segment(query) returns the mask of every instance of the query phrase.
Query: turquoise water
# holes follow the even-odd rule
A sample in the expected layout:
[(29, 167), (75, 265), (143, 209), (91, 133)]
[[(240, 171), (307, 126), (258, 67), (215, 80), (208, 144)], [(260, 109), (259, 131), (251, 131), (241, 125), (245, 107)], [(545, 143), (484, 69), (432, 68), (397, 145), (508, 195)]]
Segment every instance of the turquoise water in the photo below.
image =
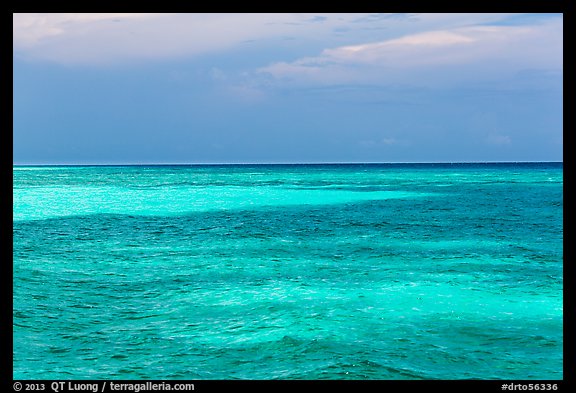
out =
[(67, 167), (14, 167), (13, 210), (13, 301), (14, 379), (562, 379), (563, 164), (481, 164), (455, 165), (399, 165), (294, 165)]

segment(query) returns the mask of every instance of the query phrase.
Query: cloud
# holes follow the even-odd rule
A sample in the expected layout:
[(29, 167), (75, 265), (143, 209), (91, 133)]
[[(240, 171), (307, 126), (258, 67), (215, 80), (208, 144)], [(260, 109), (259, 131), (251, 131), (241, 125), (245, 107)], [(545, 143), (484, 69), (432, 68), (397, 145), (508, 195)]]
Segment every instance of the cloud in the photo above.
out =
[(510, 145), (512, 143), (512, 139), (511, 137), (507, 135), (491, 134), (486, 138), (486, 142), (491, 145), (500, 146)]
[[(386, 49), (370, 45), (357, 53), (369, 57), (368, 52), (387, 50), (402, 43), (393, 41), (405, 35), (408, 40), (422, 39), (446, 41), (468, 39), (465, 33), (450, 30), (466, 26), (489, 23), (495, 23), (515, 14), (423, 14), (413, 15), (395, 14), (345, 13), (337, 14), (325, 13), (219, 14), (91, 13), (86, 14), (68, 13), (38, 14), (13, 14), (13, 46), (15, 56), (32, 61), (48, 61), (63, 64), (86, 65), (115, 64), (124, 62), (197, 56), (257, 45), (291, 49), (286, 53), (293, 58), (295, 53), (317, 53), (324, 48), (353, 48), (370, 41), (388, 42)], [(327, 51), (319, 57), (338, 58), (345, 54)], [(417, 34), (448, 29), (445, 33), (440, 32), (422, 36)]]
[(383, 138), (381, 141), (382, 144), (387, 145), (394, 145), (399, 143), (399, 141), (395, 138)]
[[(480, 26), (462, 27), (449, 30), (436, 30), (407, 35), (397, 38), (376, 42), (325, 49), (318, 56), (302, 58), (291, 62), (278, 62), (259, 69), (260, 73), (267, 74), (285, 83), (322, 85), (371, 82), (396, 83), (412, 83), (414, 78), (426, 78), (433, 83), (433, 78), (440, 75), (437, 71), (456, 81), (463, 77), (477, 78), (476, 70), (481, 74), (496, 72), (506, 72), (513, 73), (528, 68), (562, 70), (563, 49), (562, 28), (562, 18), (556, 18), (546, 23), (528, 26)], [(419, 77), (413, 71), (421, 72)], [(462, 74), (454, 75), (454, 70)]]
[(362, 147), (367, 148), (375, 148), (395, 146), (401, 146), (403, 147), (411, 145), (411, 141), (407, 139), (401, 139), (394, 137), (384, 137), (380, 139), (374, 139), (362, 140), (357, 143)]
[(320, 38), (330, 35), (333, 29), (365, 14), (172, 14), (104, 13), (81, 14), (73, 13), (57, 13), (53, 14), (13, 14), (13, 45), (15, 54), (22, 58), (55, 62), (65, 64), (104, 64), (143, 59), (161, 59), (191, 56), (222, 51), (243, 43), (274, 38), (283, 39), (288, 35), (299, 37), (313, 36)]
[(136, 19), (148, 19), (156, 17), (162, 14), (128, 13), (54, 13), (52, 14), (13, 14), (13, 41), (15, 46), (24, 47), (31, 47), (40, 43), (45, 39), (56, 36), (65, 34), (83, 24), (105, 21), (114, 22), (126, 21)]
[(208, 53), (224, 49), (254, 37), (254, 31), (268, 18), (250, 15), (242, 18), (235, 18), (228, 14), (206, 16), (195, 14), (14, 14), (13, 43), (15, 54), (23, 58), (48, 61), (66, 64), (107, 64), (134, 60), (171, 58)]

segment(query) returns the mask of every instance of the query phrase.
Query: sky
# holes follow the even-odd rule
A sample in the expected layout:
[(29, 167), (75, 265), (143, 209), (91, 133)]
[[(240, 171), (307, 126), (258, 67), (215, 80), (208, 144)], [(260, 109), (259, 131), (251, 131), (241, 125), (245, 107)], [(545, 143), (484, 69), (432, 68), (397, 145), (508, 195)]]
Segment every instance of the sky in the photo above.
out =
[(60, 14), (13, 14), (13, 164), (309, 163), (330, 162), (420, 162), (563, 161), (563, 14), (349, 14), (150, 14), (124, 13)]

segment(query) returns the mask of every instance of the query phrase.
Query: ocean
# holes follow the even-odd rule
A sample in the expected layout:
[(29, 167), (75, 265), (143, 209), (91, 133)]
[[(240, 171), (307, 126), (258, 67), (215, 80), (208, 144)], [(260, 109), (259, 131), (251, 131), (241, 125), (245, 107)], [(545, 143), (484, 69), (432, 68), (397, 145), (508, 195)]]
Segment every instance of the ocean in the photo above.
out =
[(563, 163), (479, 164), (190, 165), (176, 166), (13, 166), (13, 374), (15, 379), (389, 379), (563, 379)]

